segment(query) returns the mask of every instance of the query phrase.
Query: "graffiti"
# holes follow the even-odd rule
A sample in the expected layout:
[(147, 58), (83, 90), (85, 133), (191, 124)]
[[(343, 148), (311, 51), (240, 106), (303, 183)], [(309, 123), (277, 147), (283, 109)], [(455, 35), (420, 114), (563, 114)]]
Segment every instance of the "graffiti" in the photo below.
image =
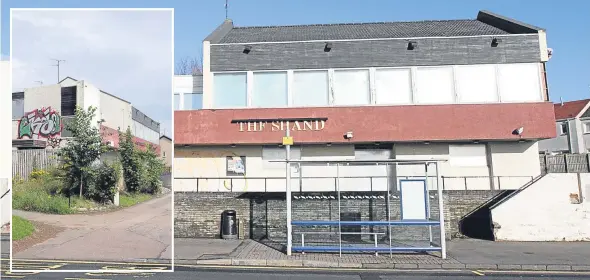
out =
[(53, 138), (60, 135), (63, 127), (61, 116), (54, 110), (50, 107), (44, 108), (34, 110), (26, 113), (19, 121), (18, 126), (18, 139), (21, 139), (26, 136), (30, 139)]

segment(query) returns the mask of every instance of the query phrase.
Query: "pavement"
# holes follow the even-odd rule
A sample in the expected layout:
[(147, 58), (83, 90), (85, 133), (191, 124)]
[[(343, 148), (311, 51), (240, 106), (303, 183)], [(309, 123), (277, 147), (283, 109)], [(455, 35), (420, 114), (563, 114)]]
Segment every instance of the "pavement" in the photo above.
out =
[(69, 215), (54, 215), (32, 212), (13, 210), (13, 215), (17, 215), (37, 223), (60, 228), (52, 237), (23, 250), (13, 252), (13, 257), (17, 259), (40, 260), (81, 260), (104, 261), (125, 261), (170, 260), (172, 256), (172, 207), (171, 194), (163, 196), (137, 205), (113, 212)]
[(241, 241), (212, 239), (185, 239), (175, 238), (175, 264), (194, 265), (243, 266), (268, 267), (354, 268), (397, 269), (443, 269), (476, 270), (527, 271), (590, 271), (590, 242), (496, 242), (466, 239), (460, 239), (447, 242), (448, 250), (447, 259), (442, 259), (439, 255), (411, 253), (401, 254), (395, 253), (391, 255), (387, 253), (377, 256), (370, 254), (345, 254), (341, 257), (337, 254), (310, 253), (287, 256), (281, 251), (283, 247), (281, 243), (246, 240)]

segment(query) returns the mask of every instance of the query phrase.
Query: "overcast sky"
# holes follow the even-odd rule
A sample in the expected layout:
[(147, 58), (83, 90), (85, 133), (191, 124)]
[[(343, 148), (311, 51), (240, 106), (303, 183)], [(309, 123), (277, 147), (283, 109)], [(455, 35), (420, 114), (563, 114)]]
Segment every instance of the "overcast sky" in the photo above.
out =
[(57, 83), (57, 70), (52, 59), (66, 60), (60, 66), (60, 79), (68, 76), (80, 80), (86, 80), (102, 90), (129, 101), (135, 107), (153, 119), (161, 123), (161, 132), (171, 136), (172, 104), (173, 42), (173, 14), (171, 10), (50, 10), (12, 10), (12, 35), (13, 91), (38, 85), (40, 80), (45, 85)]

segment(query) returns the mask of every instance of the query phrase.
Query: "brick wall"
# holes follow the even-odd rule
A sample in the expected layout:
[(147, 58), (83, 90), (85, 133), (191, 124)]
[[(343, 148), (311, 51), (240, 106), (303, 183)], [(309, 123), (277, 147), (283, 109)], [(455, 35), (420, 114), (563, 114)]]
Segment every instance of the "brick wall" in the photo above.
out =
[[(236, 211), (240, 223), (244, 223), (244, 234), (245, 238), (281, 240), (286, 238), (286, 210), (285, 195), (280, 193), (219, 193), (175, 192), (175, 237), (194, 238), (198, 237), (217, 238), (220, 234), (220, 227), (221, 213), (225, 210), (231, 209)], [(462, 217), (494, 196), (499, 191), (445, 191), (444, 195), (446, 230), (447, 238), (454, 237), (459, 230), (458, 224)], [(293, 220), (338, 220), (338, 200), (323, 200), (294, 199), (292, 216)], [(341, 199), (341, 213), (349, 213), (353, 215), (360, 215), (360, 220), (387, 220), (387, 211), (385, 199)], [(392, 227), (392, 235), (397, 240), (428, 240), (428, 227)], [(390, 215), (392, 220), (400, 219), (400, 210), (399, 195), (393, 194), (390, 205)], [(430, 195), (431, 215), (432, 219), (438, 219), (438, 205), (436, 192), (431, 191)], [(362, 231), (387, 232), (386, 227), (371, 227), (365, 226)], [(335, 195), (326, 193), (318, 194), (308, 193), (304, 196), (313, 195), (324, 196)], [(434, 235), (438, 236), (438, 229), (433, 228)], [(372, 195), (368, 193), (355, 193), (355, 195)], [(304, 231), (316, 230), (308, 228)], [(294, 236), (296, 243), (298, 236)], [(326, 232), (326, 227), (321, 230)]]

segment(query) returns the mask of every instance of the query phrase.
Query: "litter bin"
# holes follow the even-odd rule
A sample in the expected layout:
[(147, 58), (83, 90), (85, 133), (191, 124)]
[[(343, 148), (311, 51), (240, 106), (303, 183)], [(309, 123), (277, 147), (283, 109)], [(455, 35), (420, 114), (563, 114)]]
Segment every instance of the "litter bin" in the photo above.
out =
[(226, 210), (222, 212), (221, 230), (221, 234), (223, 239), (237, 239), (238, 237), (237, 226), (236, 211), (232, 210)]

